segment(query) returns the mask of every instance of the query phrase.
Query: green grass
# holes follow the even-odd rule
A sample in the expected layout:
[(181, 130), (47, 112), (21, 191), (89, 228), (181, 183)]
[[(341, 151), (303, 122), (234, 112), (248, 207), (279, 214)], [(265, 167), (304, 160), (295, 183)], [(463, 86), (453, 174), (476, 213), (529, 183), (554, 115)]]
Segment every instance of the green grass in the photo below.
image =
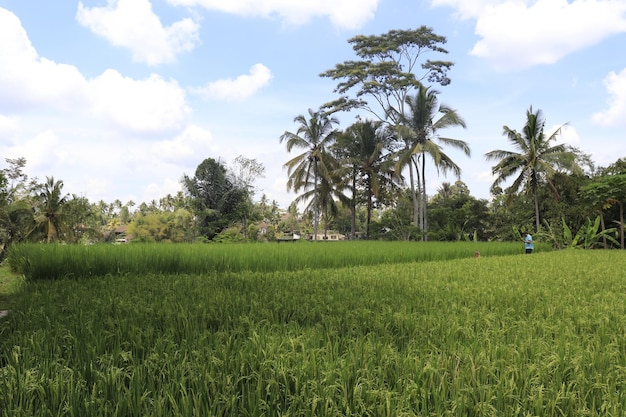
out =
[(0, 416), (217, 416), (624, 416), (626, 401), (626, 256), (624, 251), (570, 251), (504, 256), (287, 271), (252, 271), (194, 274), (129, 274), (90, 279), (39, 280), (27, 282), (15, 297), (14, 314), (0, 321)]
[(18, 292), (23, 282), (22, 277), (10, 270), (9, 266), (5, 262), (0, 265), (0, 311), (11, 309), (13, 296)]

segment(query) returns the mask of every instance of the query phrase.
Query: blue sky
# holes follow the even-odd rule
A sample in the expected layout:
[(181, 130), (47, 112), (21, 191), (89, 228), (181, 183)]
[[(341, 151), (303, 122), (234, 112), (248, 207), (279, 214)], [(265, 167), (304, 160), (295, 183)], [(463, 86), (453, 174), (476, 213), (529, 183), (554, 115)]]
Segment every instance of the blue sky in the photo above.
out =
[[(318, 77), (320, 73), (355, 57), (347, 39), (359, 34), (378, 35), (393, 29), (413, 29), (425, 24), (447, 39), (448, 59), (454, 62), (450, 86), (438, 87), (441, 101), (457, 110), (467, 123), (467, 129), (445, 131), (441, 134), (467, 141), (473, 156), (449, 152), (462, 169), (462, 179), (477, 198), (489, 198), (491, 162), (485, 162), (484, 153), (496, 149), (511, 149), (502, 133), (503, 124), (520, 131), (525, 121), (525, 111), (531, 106), (544, 112), (548, 129), (566, 123), (559, 140), (571, 144), (590, 154), (597, 165), (606, 166), (626, 154), (626, 0), (101, 0), (65, 1), (35, 0), (0, 0), (0, 167), (5, 167), (4, 158), (27, 158), (26, 174), (42, 181), (49, 175), (64, 181), (64, 191), (96, 201), (148, 202), (179, 191), (182, 174), (192, 175), (199, 163), (209, 156), (230, 165), (239, 154), (263, 163), (267, 174), (256, 181), (257, 199), (262, 193), (286, 208), (294, 196), (286, 191), (287, 174), (282, 165), (292, 157), (278, 139), (285, 130), (295, 131), (294, 117), (335, 98), (333, 81)], [(456, 180), (428, 172), (428, 194), (434, 194), (442, 182)], [(355, 121), (353, 114), (340, 114), (341, 129)]]

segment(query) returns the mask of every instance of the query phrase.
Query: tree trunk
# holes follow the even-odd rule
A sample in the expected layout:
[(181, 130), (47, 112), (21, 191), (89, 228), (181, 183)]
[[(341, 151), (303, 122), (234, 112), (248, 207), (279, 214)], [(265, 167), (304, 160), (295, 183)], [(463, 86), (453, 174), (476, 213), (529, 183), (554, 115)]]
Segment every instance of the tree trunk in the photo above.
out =
[(52, 237), (52, 227), (53, 227), (52, 223), (51, 218), (48, 217), (47, 222), (47, 242), (48, 244), (51, 243)]
[[(600, 215), (602, 231), (604, 232), (605, 228), (606, 230), (605, 222), (602, 209), (600, 211)], [(608, 247), (607, 240), (605, 236), (603, 235), (602, 239), (603, 241), (603, 245), (604, 249), (607, 249)]]
[(427, 195), (426, 191), (425, 170), (425, 155), (422, 151), (422, 173), (421, 177), (422, 183), (422, 205), (421, 209), (422, 223), (422, 241), (427, 241), (428, 239), (427, 234), (428, 230), (427, 213)]
[(367, 212), (366, 233), (366, 238), (369, 239), (370, 228), (371, 220), (372, 204), (371, 177), (368, 176), (367, 185), (368, 185), (367, 198), (368, 198), (367, 205)]
[[(415, 180), (414, 175), (413, 166), (410, 166), (409, 172), (410, 176), (410, 180), (411, 194), (413, 206), (413, 223), (415, 227), (419, 227), (419, 220), (418, 216), (419, 212), (419, 206), (418, 193), (415, 186)], [(419, 173), (419, 169), (413, 158), (411, 163), (415, 165), (415, 171)], [(419, 182), (419, 175), (418, 177), (418, 184)]]
[[(319, 210), (320, 212), (319, 203), (320, 203), (318, 195), (314, 195), (315, 200), (316, 199), (314, 211), (314, 231), (313, 229), (314, 236), (313, 240), (317, 240), (318, 229), (319, 219)], [(314, 182), (315, 194), (319, 193), (318, 192), (318, 188), (317, 183), (318, 183), (317, 170), (317, 160), (314, 161), (314, 171), (315, 169), (314, 178)]]
[(539, 232), (540, 223), (539, 210), (538, 197), (538, 193), (536, 187), (535, 187), (533, 191), (534, 200), (535, 218), (535, 223), (536, 229), (535, 227), (535, 232)]
[(623, 204), (619, 201), (619, 229), (621, 237), (621, 244), (623, 250), (624, 248), (624, 208)]
[(357, 199), (356, 190), (356, 176), (353, 175), (352, 182), (352, 192), (351, 215), (351, 238), (354, 240), (356, 236), (356, 197)]

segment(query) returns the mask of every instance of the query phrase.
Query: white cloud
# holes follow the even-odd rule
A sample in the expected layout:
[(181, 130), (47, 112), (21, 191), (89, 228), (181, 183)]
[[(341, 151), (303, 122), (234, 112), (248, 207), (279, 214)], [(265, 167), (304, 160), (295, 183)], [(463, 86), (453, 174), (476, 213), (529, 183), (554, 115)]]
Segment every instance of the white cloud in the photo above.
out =
[(124, 128), (142, 132), (159, 131), (165, 129), (176, 129), (180, 128), (190, 110), (185, 103), (184, 91), (180, 87), (176, 81), (165, 81), (155, 73), (144, 80), (136, 80), (123, 76), (115, 70), (107, 70), (102, 74), (91, 81), (90, 86), (92, 91), (93, 105), (95, 113), (102, 116), (120, 126)]
[(481, 171), (476, 174), (475, 177), (476, 180), (481, 183), (491, 184), (495, 181), (495, 177), (492, 173), (491, 169), (487, 171)]
[(198, 155), (206, 155), (210, 154), (210, 148), (213, 140), (211, 134), (208, 130), (193, 125), (188, 127), (173, 140), (168, 140), (155, 143), (152, 147), (152, 152), (157, 159), (166, 162), (191, 164), (198, 163)]
[[(199, 128), (189, 127), (168, 147), (162, 143), (162, 151), (168, 151), (170, 160), (177, 159), (174, 163), (159, 160), (146, 144), (149, 139), (158, 140), (164, 136), (175, 137), (187, 124), (191, 112), (185, 100), (185, 91), (173, 80), (166, 80), (155, 74), (139, 80), (124, 76), (112, 68), (91, 79), (85, 78), (76, 67), (57, 63), (39, 56), (17, 17), (12, 13), (0, 7), (0, 76), (0, 151), (4, 157), (24, 157), (27, 161), (26, 171), (29, 176), (41, 179), (48, 175), (64, 180), (66, 192), (87, 195), (90, 200), (139, 199), (137, 192), (160, 177), (161, 189), (171, 190), (177, 183), (184, 167), (175, 164), (184, 160), (189, 152), (204, 152), (211, 135)], [(147, 190), (144, 195), (153, 195)]]
[(57, 64), (47, 59), (38, 56), (19, 20), (15, 15), (6, 9), (0, 8), (0, 67), (0, 90), (2, 94), (0, 98), (0, 111), (13, 112), (38, 104), (53, 105), (58, 108), (79, 107), (83, 105), (86, 99), (82, 90), (86, 84), (84, 79), (75, 67), (68, 65)]
[(609, 96), (608, 102), (609, 108), (603, 111), (594, 114), (592, 118), (594, 122), (604, 126), (624, 125), (626, 122), (626, 67), (618, 74), (614, 72), (610, 72), (604, 80), (604, 84)]
[(177, 194), (177, 192), (182, 190), (182, 188), (179, 180), (174, 180), (167, 177), (163, 182), (159, 184), (155, 183), (150, 183), (144, 188), (142, 196), (140, 196), (140, 201), (149, 202), (153, 200), (158, 202), (162, 198), (169, 194), (173, 196)]
[(258, 16), (266, 18), (277, 16), (288, 25), (301, 25), (306, 23), (314, 17), (328, 17), (337, 27), (349, 29), (356, 29), (362, 26), (374, 16), (379, 0), (242, 0), (167, 0), (170, 4), (180, 6), (199, 6), (207, 9), (245, 16)]
[(626, 2), (622, 0), (524, 0), (489, 1), (485, 0), (470, 1), (462, 0), (432, 0), (432, 4), (436, 6), (444, 5), (454, 7), (461, 18), (476, 18), (476, 34), (481, 38), (471, 50), (471, 54), (488, 59), (500, 70), (519, 70), (537, 65), (554, 63), (569, 54), (593, 45), (610, 36), (620, 33), (626, 32)]
[(199, 94), (207, 98), (216, 98), (221, 100), (234, 101), (244, 100), (252, 96), (269, 83), (272, 77), (272, 73), (267, 67), (262, 64), (256, 64), (250, 68), (250, 75), (241, 75), (234, 79), (225, 79), (212, 82), (205, 87), (193, 90), (194, 93)]
[(16, 117), (11, 117), (0, 114), (0, 142), (3, 138), (8, 137), (18, 130), (19, 123), (19, 119)]
[[(27, 161), (29, 169), (34, 169), (40, 172), (45, 172), (58, 163), (63, 161), (64, 157), (64, 153), (61, 141), (55, 132), (49, 130), (41, 133), (33, 138), (14, 147), (9, 150), (9, 157), (16, 158), (28, 155)], [(45, 174), (50, 176), (51, 174)]]
[(558, 142), (573, 146), (577, 146), (581, 143), (581, 139), (576, 129), (573, 126), (565, 124), (567, 125), (555, 126), (548, 130), (548, 135), (552, 134), (556, 129), (561, 128), (560, 132), (558, 136)]
[(141, 132), (180, 128), (190, 112), (189, 108), (186, 104), (184, 90), (174, 81), (167, 81), (154, 74), (143, 80), (137, 80), (125, 77), (114, 70), (108, 70), (91, 80), (86, 79), (74, 66), (56, 63), (38, 55), (16, 15), (0, 7), (0, 39), (9, 41), (0, 43), (0, 111), (8, 114), (26, 109), (36, 108), (57, 114), (81, 118), (92, 117), (111, 122), (118, 128)]
[(458, 17), (463, 19), (478, 18), (486, 7), (495, 4), (501, 3), (501, 1), (487, 0), (431, 0), (431, 4), (436, 7), (439, 6), (448, 6), (454, 8)]
[(149, 0), (107, 0), (107, 6), (88, 8), (79, 2), (76, 18), (80, 24), (87, 27), (94, 33), (103, 37), (116, 46), (127, 48), (131, 51), (134, 60), (152, 65), (166, 63), (174, 61), (178, 53), (191, 51), (199, 42), (199, 25), (191, 19), (187, 18), (176, 22), (164, 28), (158, 16), (154, 14)]

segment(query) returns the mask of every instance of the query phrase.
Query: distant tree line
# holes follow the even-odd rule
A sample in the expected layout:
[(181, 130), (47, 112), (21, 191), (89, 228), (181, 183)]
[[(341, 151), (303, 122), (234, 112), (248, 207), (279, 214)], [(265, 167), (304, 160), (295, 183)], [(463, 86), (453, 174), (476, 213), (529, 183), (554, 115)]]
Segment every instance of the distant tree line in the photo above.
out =
[[(85, 197), (63, 193), (63, 181), (50, 177), (41, 182), (24, 174), (25, 158), (7, 159), (7, 167), (0, 170), (0, 246), (3, 254), (12, 243), (27, 242), (84, 244), (117, 242), (121, 236), (132, 242), (239, 242), (272, 241), (285, 236), (314, 236), (316, 212), (310, 204), (301, 211), (295, 201), (286, 210), (263, 195), (256, 201), (252, 178), (263, 175), (264, 167), (252, 159), (239, 157), (232, 168), (217, 160), (208, 157), (198, 167), (194, 176), (182, 175), (182, 192), (137, 205), (133, 201), (91, 202)], [(626, 157), (606, 167), (596, 169), (591, 173), (566, 174), (557, 170), (540, 181), (536, 199), (531, 189), (523, 188), (513, 194), (510, 187), (504, 189), (494, 185), (491, 200), (474, 198), (465, 183), (459, 181), (442, 183), (436, 194), (428, 197), (428, 240), (447, 241), (470, 240), (517, 240), (519, 229), (533, 230), (536, 215), (534, 201), (538, 201), (541, 224), (537, 236), (552, 243), (557, 247), (599, 247), (624, 248), (624, 204), (626, 200)], [(354, 197), (335, 202), (334, 209), (323, 210), (324, 233), (330, 231), (345, 235), (346, 239), (421, 240), (423, 234), (414, 224), (411, 188), (390, 184), (389, 173), (378, 175), (372, 171), (352, 176)]]

